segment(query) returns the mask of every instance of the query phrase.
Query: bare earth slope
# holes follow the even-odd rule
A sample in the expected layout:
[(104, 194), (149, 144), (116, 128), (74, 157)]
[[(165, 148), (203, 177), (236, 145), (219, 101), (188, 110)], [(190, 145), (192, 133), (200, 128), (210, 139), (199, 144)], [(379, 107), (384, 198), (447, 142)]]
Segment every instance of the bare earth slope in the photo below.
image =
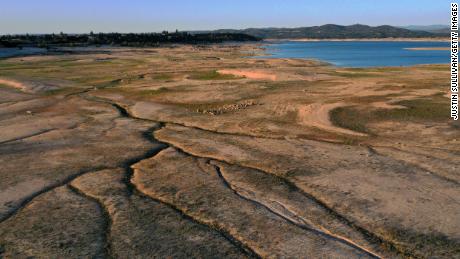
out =
[(148, 49), (109, 49), (103, 54), (81, 52), (57, 56), (34, 56), (0, 60), (0, 258), (380, 258), (460, 258), (460, 125), (449, 120), (447, 90), (449, 71), (447, 65), (362, 69), (336, 68), (314, 61), (290, 59), (248, 59), (247, 55), (260, 53), (257, 45), (221, 46), (194, 46)]

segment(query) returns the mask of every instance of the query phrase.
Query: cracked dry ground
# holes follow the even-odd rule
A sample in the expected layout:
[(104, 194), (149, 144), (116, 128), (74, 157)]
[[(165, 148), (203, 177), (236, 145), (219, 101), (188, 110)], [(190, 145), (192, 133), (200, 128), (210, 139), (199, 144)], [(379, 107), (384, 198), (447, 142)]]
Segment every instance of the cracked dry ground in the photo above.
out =
[(449, 74), (447, 65), (418, 66), (405, 68), (342, 69), (312, 61), (287, 59), (248, 59), (245, 55), (261, 53), (257, 45), (226, 46), (219, 46), (146, 49), (100, 49), (56, 55), (13, 58), (0, 61), (0, 258), (375, 258), (460, 258), (460, 214), (459, 125), (449, 120), (447, 90)]

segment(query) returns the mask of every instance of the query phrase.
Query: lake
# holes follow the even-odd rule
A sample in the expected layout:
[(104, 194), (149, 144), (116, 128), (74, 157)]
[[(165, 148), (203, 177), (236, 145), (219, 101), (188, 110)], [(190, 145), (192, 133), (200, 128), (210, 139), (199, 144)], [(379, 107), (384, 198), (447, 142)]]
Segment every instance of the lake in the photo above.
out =
[(20, 49), (18, 48), (0, 48), (0, 58), (5, 58), (17, 56), (24, 56), (29, 55), (46, 53), (47, 51), (46, 49), (40, 48), (27, 47), (25, 48)]
[(90, 46), (88, 47), (85, 46), (81, 47), (59, 47), (50, 49), (31, 47), (25, 47), (21, 49), (17, 48), (0, 48), (0, 58), (6, 58), (19, 56), (23, 56), (47, 54), (55, 55), (64, 54), (106, 54), (110, 53), (111, 49), (116, 49), (117, 47), (108, 46), (96, 47)]
[(450, 50), (407, 50), (407, 48), (451, 47), (449, 42), (406, 42), (384, 41), (331, 41), (301, 42), (286, 41), (266, 45), (266, 52), (271, 55), (263, 58), (295, 58), (316, 59), (324, 61), (340, 67), (368, 67), (391, 66), (408, 66), (422, 64), (438, 64), (450, 62)]

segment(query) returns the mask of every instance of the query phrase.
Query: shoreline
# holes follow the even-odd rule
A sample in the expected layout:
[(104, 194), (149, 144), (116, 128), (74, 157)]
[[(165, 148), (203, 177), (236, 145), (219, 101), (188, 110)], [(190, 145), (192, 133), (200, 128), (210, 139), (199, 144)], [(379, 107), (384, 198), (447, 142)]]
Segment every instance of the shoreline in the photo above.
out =
[(320, 39), (306, 38), (302, 38), (296, 39), (288, 38), (286, 39), (265, 39), (264, 41), (272, 42), (281, 41), (305, 42), (309, 42), (332, 41), (342, 42), (359, 41), (363, 41), (384, 42), (438, 42), (450, 42), (450, 38), (361, 38), (339, 39)]

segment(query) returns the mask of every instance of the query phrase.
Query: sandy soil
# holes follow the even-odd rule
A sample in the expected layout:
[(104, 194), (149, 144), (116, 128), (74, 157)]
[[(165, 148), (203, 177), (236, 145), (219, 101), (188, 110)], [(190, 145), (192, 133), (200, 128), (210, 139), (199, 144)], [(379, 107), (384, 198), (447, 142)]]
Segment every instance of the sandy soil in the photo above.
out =
[(376, 108), (385, 109), (407, 109), (407, 107), (401, 105), (397, 105), (385, 102), (375, 102), (371, 103), (371, 105)]
[(218, 70), (217, 72), (221, 74), (228, 74), (247, 78), (252, 79), (272, 80), (273, 81), (277, 80), (277, 76), (273, 74), (269, 74), (261, 71), (247, 70), (246, 71), (242, 70), (230, 70), (226, 69), (228, 70)]
[(4, 79), (0, 78), (0, 84), (1, 84), (18, 89), (26, 92), (27, 88), (23, 83), (8, 79)]
[(24, 92), (27, 93), (36, 93), (49, 91), (58, 89), (62, 87), (66, 87), (66, 83), (61, 81), (63, 80), (58, 79), (53, 82), (48, 79), (40, 80), (29, 81), (25, 82), (24, 80), (6, 79), (4, 79), (0, 78), (0, 85), (4, 85)]
[(365, 134), (361, 133), (334, 126), (331, 121), (329, 115), (330, 111), (338, 107), (344, 106), (344, 103), (338, 103), (326, 104), (316, 103), (310, 105), (304, 106), (299, 108), (298, 113), (298, 118), (301, 124), (313, 127), (317, 127), (324, 130), (333, 132), (341, 134), (345, 134), (359, 136), (368, 136)]

